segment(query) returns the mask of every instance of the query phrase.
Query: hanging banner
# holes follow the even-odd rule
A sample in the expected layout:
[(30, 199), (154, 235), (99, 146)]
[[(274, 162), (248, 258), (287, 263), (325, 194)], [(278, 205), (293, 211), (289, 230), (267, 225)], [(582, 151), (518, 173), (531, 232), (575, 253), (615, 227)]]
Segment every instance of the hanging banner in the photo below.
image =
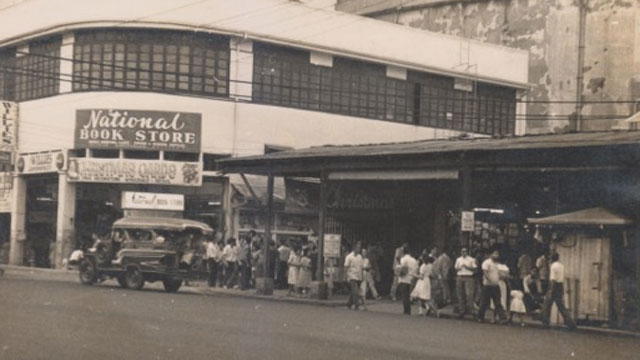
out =
[(16, 150), (17, 142), (18, 103), (7, 101), (0, 101), (0, 150), (8, 151), (12, 151)]
[(123, 191), (122, 194), (122, 200), (121, 205), (122, 209), (162, 210), (184, 211), (184, 195), (180, 194), (152, 193)]
[(16, 161), (16, 169), (19, 174), (30, 174), (54, 172), (65, 170), (66, 166), (65, 155), (62, 151), (59, 150), (55, 151), (51, 151), (35, 153), (29, 153), (19, 154)]
[(137, 110), (95, 109), (77, 110), (76, 115), (75, 138), (75, 148), (135, 149), (186, 152), (199, 153), (201, 148), (201, 114), (197, 113)]
[(200, 186), (202, 182), (201, 164), (197, 162), (185, 162), (153, 160), (119, 159), (85, 158), (73, 158), (69, 160), (67, 176), (69, 182), (112, 183), (155, 184), (189, 186)]

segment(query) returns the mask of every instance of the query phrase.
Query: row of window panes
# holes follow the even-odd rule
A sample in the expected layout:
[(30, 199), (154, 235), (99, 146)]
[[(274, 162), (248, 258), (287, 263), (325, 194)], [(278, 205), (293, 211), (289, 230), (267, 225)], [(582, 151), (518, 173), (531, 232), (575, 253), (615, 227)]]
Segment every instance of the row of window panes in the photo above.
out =
[(74, 90), (91, 90), (114, 89), (145, 90), (203, 94), (217, 96), (226, 96), (228, 92), (229, 52), (228, 43), (217, 38), (211, 41), (201, 37), (189, 37), (183, 34), (171, 32), (156, 32), (152, 33), (132, 31), (125, 32), (113, 31), (97, 31), (78, 34), (74, 48)]
[(388, 78), (383, 67), (334, 57), (334, 66), (330, 68), (312, 65), (307, 52), (255, 43), (254, 48), (254, 75), (253, 98), (256, 102), (295, 107), (400, 122), (413, 122), (420, 125), (497, 135), (514, 133), (515, 129), (515, 90), (494, 86), (481, 86), (472, 92), (453, 90), (453, 79), (442, 76), (411, 73), (407, 81)]
[(21, 101), (39, 98), (54, 95), (59, 92), (60, 72), (60, 63), (59, 59), (61, 43), (59, 37), (30, 44), (28, 54), (19, 54), (12, 63), (14, 87), (15, 91), (13, 96), (16, 101)]

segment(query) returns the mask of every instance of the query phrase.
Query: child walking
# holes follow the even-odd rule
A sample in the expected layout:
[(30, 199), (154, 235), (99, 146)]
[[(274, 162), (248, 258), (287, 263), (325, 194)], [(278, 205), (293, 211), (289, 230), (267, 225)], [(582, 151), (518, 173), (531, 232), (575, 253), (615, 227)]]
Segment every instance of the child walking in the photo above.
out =
[(525, 326), (523, 319), (526, 312), (526, 308), (523, 300), (524, 296), (523, 292), (519, 290), (512, 290), (510, 293), (511, 298), (509, 323), (511, 323), (513, 318), (514, 314), (518, 314), (520, 326)]
[(297, 285), (300, 293), (304, 296), (309, 296), (309, 290), (312, 279), (311, 263), (311, 259), (309, 257), (309, 249), (305, 248), (302, 252), (302, 256), (300, 262)]
[(431, 294), (431, 285), (429, 276), (431, 275), (434, 259), (426, 254), (421, 257), (422, 264), (419, 269), (418, 281), (411, 294), (411, 298), (416, 298), (420, 300), (420, 304), (419, 315), (428, 316), (432, 310), (436, 313), (436, 317), (440, 317), (440, 313), (433, 300)]

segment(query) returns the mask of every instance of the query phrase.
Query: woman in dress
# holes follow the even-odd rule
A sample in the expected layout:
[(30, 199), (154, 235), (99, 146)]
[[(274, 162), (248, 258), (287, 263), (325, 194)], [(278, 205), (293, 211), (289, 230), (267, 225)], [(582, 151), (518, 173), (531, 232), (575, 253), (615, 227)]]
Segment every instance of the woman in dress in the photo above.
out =
[(437, 317), (440, 317), (440, 313), (433, 300), (431, 294), (431, 287), (430, 276), (432, 271), (434, 259), (430, 256), (424, 254), (421, 258), (422, 264), (419, 269), (418, 281), (411, 294), (411, 298), (416, 298), (420, 300), (420, 304), (419, 315), (423, 315), (426, 316), (430, 314), (433, 309)]
[(298, 273), (297, 285), (300, 293), (306, 296), (310, 295), (309, 294), (309, 290), (312, 279), (312, 273), (311, 268), (312, 262), (309, 256), (309, 249), (305, 248), (302, 252), (302, 256), (300, 260), (299, 275)]
[(296, 291), (296, 287), (298, 282), (298, 278), (301, 258), (300, 255), (300, 249), (296, 248), (289, 256), (288, 264), (289, 268), (288, 273), (288, 280), (289, 290), (288, 295), (293, 295)]

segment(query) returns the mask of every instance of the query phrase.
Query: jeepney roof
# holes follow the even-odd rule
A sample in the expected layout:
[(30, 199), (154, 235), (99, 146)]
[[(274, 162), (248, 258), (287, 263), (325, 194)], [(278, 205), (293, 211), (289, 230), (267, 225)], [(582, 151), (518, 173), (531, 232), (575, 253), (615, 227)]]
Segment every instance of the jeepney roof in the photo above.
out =
[(206, 233), (212, 233), (213, 229), (208, 225), (204, 223), (196, 221), (178, 218), (156, 217), (126, 217), (115, 221), (113, 225), (114, 228), (145, 228), (152, 229), (175, 230), (186, 230), (192, 228), (197, 229)]

